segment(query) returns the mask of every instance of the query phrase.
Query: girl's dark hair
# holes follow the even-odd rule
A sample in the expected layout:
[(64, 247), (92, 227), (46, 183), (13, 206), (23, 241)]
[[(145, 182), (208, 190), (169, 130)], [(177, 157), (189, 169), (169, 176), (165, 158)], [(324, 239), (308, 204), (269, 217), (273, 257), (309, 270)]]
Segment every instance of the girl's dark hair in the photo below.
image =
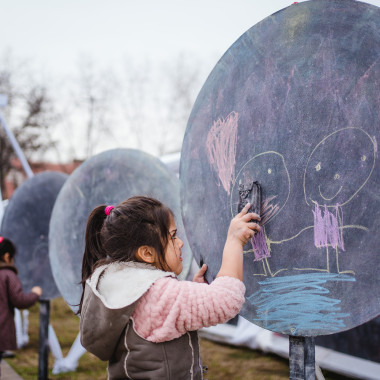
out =
[(0, 243), (0, 261), (4, 261), (4, 255), (9, 252), (10, 258), (13, 258), (16, 252), (16, 249), (14, 245), (10, 240), (6, 238), (0, 237), (1, 242)]
[(165, 255), (165, 250), (169, 240), (169, 230), (171, 219), (173, 215), (172, 211), (159, 201), (153, 198), (141, 196), (134, 196), (117, 205), (107, 216), (105, 212), (106, 205), (100, 205), (93, 210), (88, 218), (85, 239), (85, 248), (82, 263), (82, 295), (78, 310), (78, 314), (80, 314), (82, 306), (85, 284), (86, 280), (90, 277), (96, 268), (106, 263), (117, 262), (136, 261), (135, 255), (139, 247), (144, 246), (149, 246), (153, 248), (157, 254), (159, 264), (161, 268), (166, 268)]

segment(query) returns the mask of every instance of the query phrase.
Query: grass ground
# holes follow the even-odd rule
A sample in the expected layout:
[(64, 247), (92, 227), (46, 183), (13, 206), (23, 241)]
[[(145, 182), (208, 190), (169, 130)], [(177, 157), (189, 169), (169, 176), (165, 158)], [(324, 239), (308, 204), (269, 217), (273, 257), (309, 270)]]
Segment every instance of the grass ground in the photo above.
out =
[[(244, 348), (218, 344), (207, 340), (201, 340), (201, 348), (203, 363), (209, 367), (206, 379), (211, 380), (248, 380), (252, 379), (265, 380), (284, 380), (289, 378), (289, 372), (288, 361), (279, 357)], [(39, 309), (37, 305), (30, 309), (30, 323), (29, 328), (30, 340), (27, 347), (17, 351), (15, 357), (7, 360), (17, 373), (26, 380), (35, 380), (38, 376), (38, 339)], [(66, 304), (63, 299), (59, 298), (51, 301), (51, 323), (57, 335), (64, 355), (68, 352), (79, 331), (79, 319)], [(76, 380), (107, 379), (106, 372), (106, 363), (101, 361), (91, 354), (87, 352), (80, 360), (76, 371), (64, 374), (55, 375), (51, 373), (55, 359), (49, 354), (49, 380)], [(326, 380), (344, 380), (348, 378), (331, 373), (324, 372)]]

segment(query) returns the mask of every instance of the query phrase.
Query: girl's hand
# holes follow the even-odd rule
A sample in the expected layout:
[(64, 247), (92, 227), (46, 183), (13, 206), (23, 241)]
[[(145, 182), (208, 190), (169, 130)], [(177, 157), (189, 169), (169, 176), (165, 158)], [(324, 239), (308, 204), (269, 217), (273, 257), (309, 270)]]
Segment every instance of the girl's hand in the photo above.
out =
[(41, 287), (37, 286), (35, 286), (31, 289), (31, 293), (32, 292), (38, 295), (39, 296), (43, 295), (42, 294), (42, 290)]
[(242, 281), (243, 281), (243, 248), (250, 238), (254, 236), (255, 232), (261, 232), (261, 227), (256, 223), (250, 220), (255, 220), (259, 221), (260, 219), (258, 215), (253, 213), (247, 213), (250, 206), (250, 204), (246, 204), (242, 211), (231, 220), (223, 252), (222, 263), (219, 271), (216, 277), (227, 276), (234, 277)]
[(248, 202), (244, 207), (241, 212), (234, 217), (231, 221), (227, 236), (227, 240), (232, 241), (237, 241), (243, 246), (247, 243), (249, 239), (253, 237), (256, 232), (260, 232), (261, 228), (257, 223), (250, 221), (255, 220), (260, 221), (260, 217), (254, 213), (247, 213), (250, 206), (251, 206)]
[(203, 264), (199, 271), (195, 274), (193, 278), (193, 282), (203, 283), (207, 283), (207, 282), (204, 277), (204, 275), (207, 269), (207, 265), (205, 264)]

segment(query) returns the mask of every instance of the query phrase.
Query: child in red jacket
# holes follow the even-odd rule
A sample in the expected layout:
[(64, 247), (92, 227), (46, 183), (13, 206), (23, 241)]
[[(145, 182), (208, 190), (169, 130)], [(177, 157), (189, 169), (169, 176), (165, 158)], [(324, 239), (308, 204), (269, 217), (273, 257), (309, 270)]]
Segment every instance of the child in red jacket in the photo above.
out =
[(7, 350), (14, 350), (17, 348), (16, 339), (16, 334), (14, 320), (14, 308), (24, 309), (29, 307), (38, 301), (42, 293), (42, 289), (37, 286), (33, 287), (30, 293), (24, 293), (22, 287), (21, 283), (17, 275), (17, 270), (14, 264), (14, 256), (16, 252), (15, 246), (10, 240), (0, 236), (0, 363), (1, 361), (3, 352)]

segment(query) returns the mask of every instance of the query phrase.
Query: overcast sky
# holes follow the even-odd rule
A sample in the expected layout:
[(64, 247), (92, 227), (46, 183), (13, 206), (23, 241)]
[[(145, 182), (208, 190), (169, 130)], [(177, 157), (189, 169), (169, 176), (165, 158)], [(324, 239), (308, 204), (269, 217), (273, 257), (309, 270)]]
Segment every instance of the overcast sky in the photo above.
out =
[[(32, 60), (41, 70), (45, 69), (54, 74), (71, 72), (77, 68), (79, 54), (88, 55), (104, 66), (112, 65), (128, 56), (136, 58), (148, 58), (159, 62), (175, 57), (182, 52), (193, 54), (209, 66), (208, 73), (224, 52), (247, 30), (258, 22), (275, 12), (292, 4), (292, 1), (284, 0), (1, 0), (0, 52), (9, 47), (15, 55)], [(365, 2), (380, 6), (380, 0), (369, 0)]]
[[(1, 7), (0, 36), (0, 53), (9, 48), (14, 56), (25, 59), (41, 72), (46, 72), (48, 77), (65, 77), (78, 70), (79, 57), (84, 55), (90, 58), (99, 65), (112, 68), (119, 65), (128, 57), (132, 57), (134, 61), (149, 59), (152, 64), (159, 64), (175, 59), (182, 53), (187, 57), (196, 57), (195, 62), (200, 62), (204, 81), (219, 59), (238, 38), (252, 26), (277, 11), (293, 4), (292, 1), (280, 0), (48, 0), (0, 0)], [(369, 0), (365, 2), (380, 6), (380, 0)]]
[(2, 0), (1, 5), (0, 40), (0, 50), (9, 47), (15, 55), (30, 58), (40, 67), (54, 72), (65, 73), (76, 69), (79, 54), (86, 54), (107, 65), (122, 60), (124, 56), (148, 57), (158, 61), (163, 61), (182, 52), (193, 54), (210, 63), (219, 58), (247, 29), (274, 12), (292, 4), (292, 1), (275, 0), (107, 0)]

